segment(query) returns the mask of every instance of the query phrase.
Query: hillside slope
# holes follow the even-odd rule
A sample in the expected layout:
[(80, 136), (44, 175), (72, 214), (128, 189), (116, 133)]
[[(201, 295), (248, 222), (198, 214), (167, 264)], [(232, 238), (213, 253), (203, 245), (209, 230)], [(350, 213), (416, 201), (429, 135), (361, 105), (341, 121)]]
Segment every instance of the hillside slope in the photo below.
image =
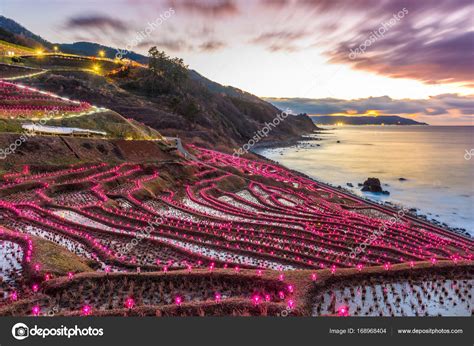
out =
[[(24, 83), (68, 97), (85, 101), (95, 105), (108, 108), (126, 117), (142, 122), (168, 136), (177, 136), (201, 144), (211, 146), (222, 145), (222, 149), (236, 149), (251, 139), (259, 131), (275, 119), (281, 110), (255, 96), (235, 88), (221, 85), (202, 76), (198, 72), (186, 69), (186, 79), (180, 81), (164, 76), (162, 72), (153, 73), (148, 69), (135, 66), (119, 73), (115, 73), (106, 77), (84, 71), (78, 71), (77, 66), (66, 66), (71, 60), (65, 59), (65, 66), (24, 81)], [(307, 115), (289, 116), (277, 126), (272, 128), (267, 137), (260, 141), (270, 140), (274, 141), (296, 139), (302, 135), (313, 132), (317, 128)], [(0, 17), (0, 28), (16, 33), (49, 47), (50, 43), (29, 31), (11, 19)], [(112, 48), (93, 43), (81, 42), (75, 44), (59, 46), (63, 49), (69, 49), (89, 55), (95, 55), (98, 49), (103, 49), (107, 55), (114, 53)], [(23, 59), (19, 60), (26, 66), (49, 69), (51, 66), (41, 66), (40, 59)]]

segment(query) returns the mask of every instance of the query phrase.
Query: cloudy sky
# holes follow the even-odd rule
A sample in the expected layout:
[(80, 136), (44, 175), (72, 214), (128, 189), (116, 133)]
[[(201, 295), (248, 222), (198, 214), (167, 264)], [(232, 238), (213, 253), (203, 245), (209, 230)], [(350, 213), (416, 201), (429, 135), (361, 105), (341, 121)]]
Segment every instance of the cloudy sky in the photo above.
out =
[[(463, 124), (474, 125), (474, 4), (473, 0), (389, 0), (202, 0), (198, 1), (184, 0), (79, 0), (2, 0), (0, 4), (0, 14), (13, 19), (51, 42), (92, 41), (115, 47), (131, 46), (136, 52), (145, 53), (150, 46), (155, 45), (172, 55), (182, 57), (189, 66), (209, 78), (223, 84), (235, 86), (262, 97), (281, 98), (272, 100), (312, 114), (395, 114), (410, 117), (433, 124)], [(159, 23), (150, 31), (150, 23)]]

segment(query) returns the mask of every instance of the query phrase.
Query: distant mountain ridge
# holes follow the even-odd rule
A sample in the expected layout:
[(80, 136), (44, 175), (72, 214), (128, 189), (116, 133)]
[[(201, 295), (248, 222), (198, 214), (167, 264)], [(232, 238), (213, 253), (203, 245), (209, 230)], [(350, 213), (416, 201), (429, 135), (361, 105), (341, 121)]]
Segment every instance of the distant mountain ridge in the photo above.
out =
[[(61, 51), (65, 53), (82, 55), (91, 56), (96, 56), (99, 51), (103, 51), (106, 57), (111, 59), (115, 58), (118, 52), (117, 48), (115, 48), (91, 42), (82, 42), (75, 42), (71, 44), (58, 44)], [(144, 64), (148, 63), (148, 57), (134, 52), (130, 52), (122, 57)]]
[(342, 123), (346, 125), (408, 125), (428, 125), (427, 123), (419, 122), (411, 119), (405, 118), (398, 116), (336, 116), (321, 116), (311, 115), (310, 118), (318, 125), (335, 125), (339, 123)]
[(15, 21), (9, 18), (0, 15), (0, 28), (14, 35), (16, 41), (10, 43), (21, 44), (31, 48), (41, 47), (48, 48), (52, 48), (52, 44), (48, 41), (30, 31)]

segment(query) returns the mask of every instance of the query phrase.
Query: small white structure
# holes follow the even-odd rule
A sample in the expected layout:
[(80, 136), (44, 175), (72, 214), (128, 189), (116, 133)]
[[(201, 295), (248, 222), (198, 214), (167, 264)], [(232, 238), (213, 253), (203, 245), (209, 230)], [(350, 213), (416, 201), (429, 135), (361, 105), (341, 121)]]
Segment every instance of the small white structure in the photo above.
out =
[(38, 134), (54, 135), (83, 136), (98, 136), (105, 137), (107, 132), (85, 129), (69, 127), (49, 126), (34, 124), (23, 124), (22, 128), (30, 132)]

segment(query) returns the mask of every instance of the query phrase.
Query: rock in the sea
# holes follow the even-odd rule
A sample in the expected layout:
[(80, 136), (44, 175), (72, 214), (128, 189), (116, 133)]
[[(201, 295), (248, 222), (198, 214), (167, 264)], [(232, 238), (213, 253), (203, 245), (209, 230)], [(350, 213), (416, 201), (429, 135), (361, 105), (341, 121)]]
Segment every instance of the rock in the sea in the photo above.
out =
[(353, 184), (351, 183), (347, 183), (345, 184), (349, 187), (353, 187)]
[(385, 194), (389, 194), (389, 192), (382, 189), (381, 183), (379, 179), (375, 178), (371, 177), (373, 178), (369, 178), (364, 182), (361, 190), (367, 192), (380, 193)]
[(407, 179), (403, 177), (401, 177), (397, 180), (402, 181), (406, 181)]

